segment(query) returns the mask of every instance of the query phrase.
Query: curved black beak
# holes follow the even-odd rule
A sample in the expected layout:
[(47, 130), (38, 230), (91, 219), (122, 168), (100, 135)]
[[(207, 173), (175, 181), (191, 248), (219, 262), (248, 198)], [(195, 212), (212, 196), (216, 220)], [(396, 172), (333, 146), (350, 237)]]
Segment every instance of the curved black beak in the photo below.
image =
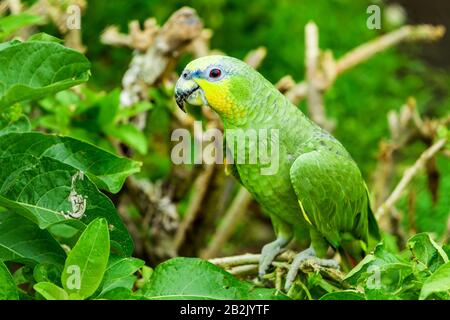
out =
[(185, 109), (184, 105), (189, 96), (197, 90), (199, 89), (199, 86), (194, 82), (192, 82), (196, 85), (192, 87), (181, 86), (178, 82), (177, 85), (175, 89), (175, 99), (178, 106), (183, 112), (186, 112)]

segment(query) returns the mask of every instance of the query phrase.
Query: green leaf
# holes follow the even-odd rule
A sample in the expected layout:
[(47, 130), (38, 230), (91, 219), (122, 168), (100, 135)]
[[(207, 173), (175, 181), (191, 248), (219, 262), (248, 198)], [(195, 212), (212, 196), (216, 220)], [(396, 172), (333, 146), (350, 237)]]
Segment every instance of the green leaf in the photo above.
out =
[(15, 105), (5, 109), (3, 112), (0, 112), (0, 136), (2, 136), (12, 132), (27, 132), (31, 130), (31, 126), (30, 122), (27, 117), (23, 114), (21, 106)]
[(130, 255), (133, 249), (133, 244), (130, 236), (117, 213), (110, 199), (99, 191), (94, 184), (77, 169), (54, 159), (46, 157), (37, 158), (26, 153), (10, 155), (5, 155), (0, 153), (0, 196), (0, 204), (14, 212), (21, 215), (37, 224), (42, 230), (58, 223), (64, 223), (81, 230), (95, 218), (100, 217), (107, 219), (111, 230), (111, 237), (114, 248), (120, 255)]
[(68, 137), (64, 137), (33, 132), (27, 133), (14, 133), (3, 136), (0, 140), (0, 158), (7, 156), (13, 156), (17, 154), (28, 154), (40, 158), (45, 156), (60, 161), (73, 167), (85, 173), (99, 188), (115, 193), (121, 189), (126, 177), (140, 170), (140, 163), (126, 158), (120, 157), (98, 148), (90, 144)]
[(0, 261), (0, 300), (18, 300), (19, 298), (18, 292), (13, 277), (4, 263)]
[(419, 299), (422, 300), (426, 299), (429, 296), (434, 293), (446, 292), (446, 293), (450, 294), (450, 262), (446, 262), (446, 263), (442, 265), (429, 277), (425, 281), (423, 285), (422, 289), (420, 293)]
[(65, 41), (61, 39), (43, 32), (42, 32), (31, 35), (27, 40), (28, 42), (31, 41), (36, 41), (53, 42), (61, 44), (65, 43), (63, 42)]
[(107, 264), (110, 250), (109, 239), (108, 225), (106, 220), (99, 218), (90, 223), (83, 233), (75, 246), (70, 252), (67, 258), (61, 279), (64, 289), (70, 294), (75, 294), (84, 299), (92, 295), (96, 290), (102, 281)]
[(135, 284), (138, 289), (139, 287), (139, 289), (145, 286), (149, 281), (153, 273), (153, 269), (152, 268), (145, 265), (141, 268), (140, 273), (140, 277), (136, 282)]
[(347, 290), (345, 291), (333, 292), (325, 294), (325, 295), (320, 298), (320, 300), (366, 300), (364, 294), (361, 293), (357, 291), (351, 290)]
[(0, 260), (36, 264), (36, 263), (63, 264), (66, 256), (65, 252), (50, 234), (48, 231), (39, 229), (37, 225), (31, 222), (31, 221), (13, 213), (1, 212), (0, 215)]
[(125, 108), (119, 108), (116, 121), (125, 121), (132, 117), (136, 116), (140, 113), (147, 111), (153, 108), (153, 106), (151, 103), (144, 101), (133, 104), (134, 105), (130, 106)]
[(33, 277), (36, 282), (50, 282), (58, 285), (62, 284), (60, 283), (62, 268), (63, 267), (58, 265), (58, 266), (51, 264), (39, 264), (34, 267), (33, 272)]
[(356, 281), (352, 280), (355, 279), (357, 280), (360, 275), (361, 277), (361, 273), (373, 262), (376, 261), (376, 257), (372, 254), (370, 254), (366, 256), (365, 255), (364, 259), (359, 262), (353, 269), (349, 271), (345, 277), (345, 280), (349, 281), (349, 279), (351, 283), (355, 283)]
[(26, 283), (30, 283), (34, 281), (33, 274), (33, 268), (30, 267), (26, 265), (24, 265), (16, 270), (13, 274), (13, 277), (15, 282), (18, 286)]
[(198, 299), (202, 300), (209, 299), (287, 299), (289, 298), (273, 289), (255, 288), (249, 283), (240, 281), (230, 274), (222, 269), (206, 261), (195, 258), (174, 258), (163, 263), (157, 266), (149, 280), (138, 293), (149, 299)]
[(100, 109), (98, 117), (98, 121), (99, 125), (103, 128), (113, 125), (115, 125), (115, 120), (117, 113), (119, 109), (120, 91), (119, 89), (115, 89), (100, 99), (99, 103)]
[(111, 254), (108, 264), (107, 268), (104, 275), (103, 282), (101, 292), (98, 296), (103, 296), (107, 292), (114, 289), (119, 288), (125, 288), (130, 290), (132, 289), (137, 278), (134, 274), (136, 272), (144, 265), (144, 261), (134, 258), (122, 258)]
[(39, 25), (44, 23), (44, 18), (40, 16), (28, 14), (29, 13), (18, 13), (20, 14), (6, 16), (0, 18), (0, 40), (4, 39), (9, 36), (13, 33), (21, 28), (32, 25)]
[(33, 288), (47, 300), (68, 300), (69, 296), (67, 292), (63, 289), (52, 283), (48, 282), (41, 282), (34, 285)]
[(421, 233), (415, 235), (408, 240), (407, 245), (421, 269), (428, 268), (433, 272), (441, 265), (448, 262), (448, 258), (446, 254), (440, 246), (431, 238), (429, 234), (425, 233)]
[(352, 285), (359, 285), (369, 290), (380, 289), (392, 292), (398, 290), (407, 289), (409, 284), (408, 283), (413, 272), (412, 265), (407, 261), (398, 256), (391, 253), (386, 250), (384, 244), (380, 244), (375, 248), (373, 253), (368, 255), (353, 269), (346, 275), (345, 280), (348, 283)]
[(142, 131), (141, 131), (135, 126), (131, 124), (124, 124), (119, 126), (112, 126), (105, 128), (105, 132), (110, 135), (118, 139), (122, 142), (131, 147), (141, 154), (145, 155), (148, 151), (148, 147), (147, 138)]
[(69, 225), (62, 223), (50, 226), (48, 230), (55, 238), (60, 239), (69, 239), (76, 236), (77, 234), (81, 233), (80, 230)]
[(90, 63), (83, 54), (54, 42), (35, 41), (23, 42), (14, 41), (0, 47), (0, 64), (2, 67), (0, 71), (0, 110), (17, 102), (25, 100), (35, 100), (54, 93), (87, 81), (89, 76)]
[(21, 116), (17, 119), (13, 120), (7, 120), (3, 118), (0, 115), (0, 137), (9, 133), (18, 132), (27, 132), (31, 130), (31, 125), (27, 117), (25, 116)]
[(408, 293), (410, 293), (409, 289), (405, 290), (406, 294), (402, 292), (400, 296), (399, 292), (387, 290), (385, 288), (379, 289), (367, 289), (366, 287), (365, 293), (366, 299), (369, 300), (415, 300), (417, 299), (417, 295), (415, 293), (409, 296), (408, 297)]
[[(100, 296), (96, 297), (95, 300), (137, 300), (141, 299), (141, 297), (134, 294), (130, 289), (122, 287), (118, 287), (108, 291)], [(143, 299), (141, 300), (145, 300), (147, 299)]]

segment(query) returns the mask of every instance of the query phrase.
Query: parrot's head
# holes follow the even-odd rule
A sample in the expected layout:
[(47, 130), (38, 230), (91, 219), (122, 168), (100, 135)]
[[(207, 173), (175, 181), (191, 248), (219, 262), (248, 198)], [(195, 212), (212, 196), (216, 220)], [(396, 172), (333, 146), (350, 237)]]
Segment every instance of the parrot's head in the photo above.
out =
[(189, 63), (185, 68), (176, 84), (175, 91), (175, 97), (178, 105), (184, 112), (184, 106), (185, 102), (195, 106), (207, 105), (213, 109), (223, 117), (228, 118), (234, 118), (245, 117), (251, 106), (251, 100), (257, 86), (266, 81), (258, 72), (244, 62), (235, 58), (224, 56), (214, 55), (200, 58)]

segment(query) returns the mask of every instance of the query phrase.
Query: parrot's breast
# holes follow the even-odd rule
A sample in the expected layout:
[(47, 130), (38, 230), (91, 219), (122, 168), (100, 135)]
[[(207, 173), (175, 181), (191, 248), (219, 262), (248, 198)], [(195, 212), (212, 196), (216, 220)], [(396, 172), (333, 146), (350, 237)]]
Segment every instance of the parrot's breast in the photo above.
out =
[[(234, 149), (233, 160), (240, 177), (242, 183), (262, 207), (266, 211), (291, 225), (306, 225), (299, 209), (298, 200), (290, 181), (290, 169), (297, 156), (294, 148), (290, 148), (284, 143), (283, 134), (281, 133), (278, 141), (274, 141), (268, 134), (257, 134), (258, 140), (240, 139), (246, 142), (245, 147), (239, 149), (234, 144)], [(261, 146), (266, 146), (272, 145), (269, 152), (264, 155), (258, 154), (261, 152)], [(245, 158), (247, 162), (238, 161), (241, 152), (241, 160)], [(250, 163), (252, 158), (257, 159), (256, 163)], [(230, 146), (228, 136), (226, 145)], [(255, 156), (254, 152), (259, 153)]]

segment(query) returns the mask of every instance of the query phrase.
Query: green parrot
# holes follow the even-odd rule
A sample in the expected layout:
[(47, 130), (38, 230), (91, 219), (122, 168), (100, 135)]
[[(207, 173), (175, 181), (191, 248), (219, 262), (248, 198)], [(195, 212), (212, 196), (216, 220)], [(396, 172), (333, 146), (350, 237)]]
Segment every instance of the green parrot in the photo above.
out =
[[(307, 259), (314, 259), (318, 264), (331, 267), (340, 267), (334, 259), (325, 259), (329, 246), (340, 253), (343, 268), (350, 268), (363, 258), (373, 243), (379, 239), (378, 225), (371, 210), (367, 188), (357, 165), (341, 143), (330, 134), (309, 119), (254, 68), (235, 58), (215, 55), (199, 58), (189, 63), (182, 73), (175, 87), (175, 100), (183, 111), (185, 102), (195, 106), (207, 105), (219, 114), (224, 126), (227, 149), (232, 156), (231, 172), (270, 216), (277, 239), (263, 247), (259, 267), (259, 275), (263, 276), (275, 258), (293, 238), (310, 247), (299, 253), (295, 258), (286, 277), (285, 290), (289, 289), (295, 279), (301, 263)], [(257, 146), (266, 147), (275, 153), (274, 162), (270, 164), (273, 170), (268, 170), (267, 157), (263, 157)], [(249, 140), (240, 147), (228, 140), (228, 132), (237, 132), (245, 135), (237, 140)], [(248, 132), (256, 133), (257, 143), (246, 138), (252, 137)]]

